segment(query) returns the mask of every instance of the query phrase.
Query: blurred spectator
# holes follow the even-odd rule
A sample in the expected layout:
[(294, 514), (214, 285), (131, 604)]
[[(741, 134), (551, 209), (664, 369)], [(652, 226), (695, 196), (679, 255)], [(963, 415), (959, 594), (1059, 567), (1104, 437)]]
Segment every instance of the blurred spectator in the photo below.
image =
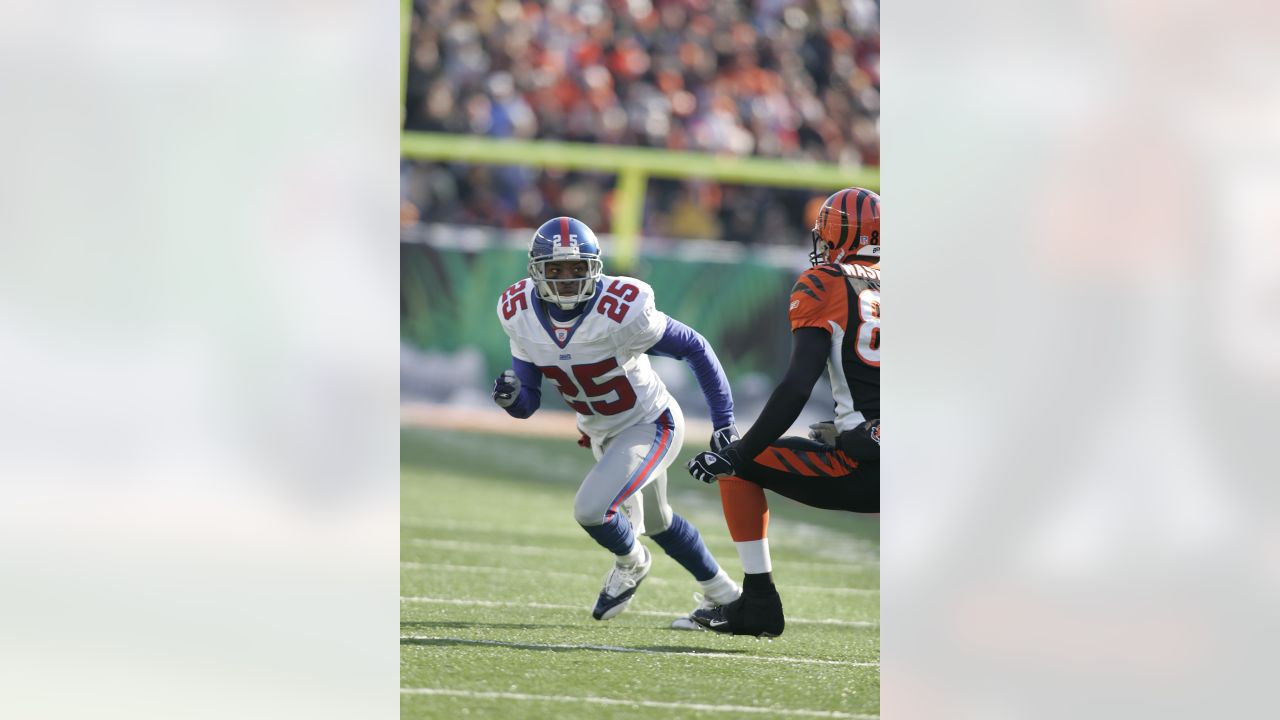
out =
[[(719, 0), (415, 0), (405, 129), (644, 146), (681, 150), (813, 160), (854, 166), (879, 164), (879, 0), (758, 0), (748, 3)], [(557, 174), (522, 168), (484, 168), (406, 163), (404, 193), (425, 219), (527, 228), (558, 212), (570, 212), (607, 231), (607, 198), (614, 180), (609, 175)], [(656, 191), (652, 182), (645, 220), (646, 233), (750, 239), (802, 216), (808, 195), (753, 188), (722, 189), (693, 182), (675, 192)], [(766, 208), (777, 196), (797, 205), (770, 212)], [(580, 213), (602, 215), (595, 223)]]

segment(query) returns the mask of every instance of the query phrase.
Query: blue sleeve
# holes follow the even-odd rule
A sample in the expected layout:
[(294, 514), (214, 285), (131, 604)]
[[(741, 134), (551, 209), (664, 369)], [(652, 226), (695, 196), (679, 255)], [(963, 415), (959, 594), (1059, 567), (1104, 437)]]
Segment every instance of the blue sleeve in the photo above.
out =
[(687, 362), (693, 371), (710, 409), (714, 428), (722, 428), (734, 423), (733, 402), (730, 387), (721, 365), (713, 349), (704, 337), (688, 326), (669, 316), (663, 337), (646, 352), (650, 354), (678, 359)]
[(540, 406), (542, 375), (536, 366), (529, 362), (515, 358), (512, 358), (512, 367), (521, 384), (521, 390), (519, 396), (513, 404), (505, 409), (508, 414), (519, 419), (529, 418)]

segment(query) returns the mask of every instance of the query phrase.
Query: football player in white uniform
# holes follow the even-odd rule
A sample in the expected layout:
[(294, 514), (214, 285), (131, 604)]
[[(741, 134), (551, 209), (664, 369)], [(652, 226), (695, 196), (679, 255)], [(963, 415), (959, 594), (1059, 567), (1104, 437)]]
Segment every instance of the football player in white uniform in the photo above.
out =
[[(598, 620), (608, 620), (624, 610), (650, 569), (651, 556), (635, 535), (644, 533), (694, 576), (701, 586), (698, 609), (711, 609), (735, 600), (742, 590), (718, 565), (694, 526), (673, 511), (667, 500), (667, 470), (684, 444), (684, 423), (681, 409), (650, 365), (646, 353), (684, 359), (693, 370), (711, 410), (714, 429), (710, 447), (720, 449), (737, 439), (730, 388), (714, 351), (700, 334), (656, 309), (651, 286), (635, 278), (604, 276), (599, 244), (592, 230), (576, 218), (560, 217), (545, 222), (533, 235), (527, 277), (508, 287), (497, 304), (497, 314), (510, 341), (513, 367), (497, 377), (493, 400), (515, 418), (529, 418), (540, 406), (542, 377), (550, 379), (572, 410), (597, 462), (582, 482), (574, 501), (574, 518), (597, 543), (615, 556), (591, 615)], [(671, 626), (678, 629), (701, 629), (688, 618), (678, 618)]]

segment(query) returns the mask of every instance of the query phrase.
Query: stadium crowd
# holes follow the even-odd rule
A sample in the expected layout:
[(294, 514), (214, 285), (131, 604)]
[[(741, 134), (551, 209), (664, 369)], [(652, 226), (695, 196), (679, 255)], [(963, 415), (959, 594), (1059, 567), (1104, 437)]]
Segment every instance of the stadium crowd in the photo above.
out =
[[(751, 3), (722, 0), (427, 0), (415, 1), (405, 121), (405, 129), (506, 137), (547, 139), (824, 161), (850, 166), (878, 164), (879, 9), (877, 0), (757, 0)], [(505, 227), (536, 227), (545, 217), (568, 213), (607, 233), (613, 176), (517, 168), (404, 163), (402, 222), (457, 222)], [(650, 180), (644, 227), (648, 234), (752, 240), (775, 236), (769, 231), (799, 225), (813, 193), (705, 183)]]

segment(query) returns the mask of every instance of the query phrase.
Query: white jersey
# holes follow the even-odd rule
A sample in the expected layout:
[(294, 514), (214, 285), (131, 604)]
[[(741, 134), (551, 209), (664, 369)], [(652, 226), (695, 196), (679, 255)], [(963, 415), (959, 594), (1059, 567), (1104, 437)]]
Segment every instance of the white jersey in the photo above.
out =
[(545, 305), (537, 296), (534, 283), (526, 278), (509, 287), (498, 302), (497, 313), (510, 342), (512, 356), (536, 365), (544, 377), (552, 381), (568, 404), (578, 415), (578, 426), (594, 440), (601, 441), (633, 425), (653, 421), (673, 402), (664, 384), (652, 368), (645, 352), (662, 338), (667, 326), (667, 316), (656, 309), (651, 286), (635, 278), (601, 275), (595, 293), (578, 320), (569, 328), (557, 328)]

